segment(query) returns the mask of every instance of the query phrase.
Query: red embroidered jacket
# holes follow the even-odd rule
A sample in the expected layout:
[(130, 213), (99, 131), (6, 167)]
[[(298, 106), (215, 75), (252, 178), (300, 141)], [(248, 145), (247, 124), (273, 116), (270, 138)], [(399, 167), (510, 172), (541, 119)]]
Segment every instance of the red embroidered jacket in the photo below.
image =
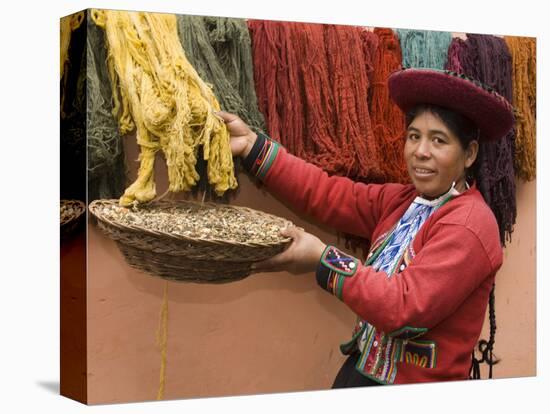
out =
[[(489, 294), (503, 258), (496, 219), (475, 186), (438, 208), (421, 227), (401, 259), (395, 274), (388, 276), (370, 266), (332, 246), (327, 246), (316, 271), (318, 284), (347, 304), (359, 316), (351, 341), (341, 346), (342, 352), (347, 353), (357, 350), (362, 354), (356, 367), (361, 373), (381, 383), (408, 383), (467, 379), (471, 362), (471, 353), (479, 338), (485, 317)], [(413, 185), (357, 183), (343, 177), (329, 176), (321, 169), (287, 153), (285, 149), (272, 140), (260, 137), (245, 164), (253, 174), (262, 180), (271, 193), (299, 212), (305, 213), (336, 230), (360, 236), (372, 241), (369, 258), (380, 248), (384, 240), (418, 194)]]

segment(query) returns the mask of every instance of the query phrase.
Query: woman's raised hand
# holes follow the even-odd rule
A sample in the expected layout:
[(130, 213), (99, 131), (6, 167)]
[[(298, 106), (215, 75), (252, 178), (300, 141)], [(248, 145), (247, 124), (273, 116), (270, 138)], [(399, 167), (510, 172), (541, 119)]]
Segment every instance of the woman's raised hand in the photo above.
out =
[(215, 114), (224, 120), (230, 134), (230, 144), (233, 157), (234, 156), (239, 156), (243, 158), (247, 156), (255, 142), (257, 137), (257, 134), (251, 130), (249, 126), (240, 118), (236, 115), (224, 111), (220, 111)]
[[(315, 236), (304, 231), (296, 227), (290, 227), (280, 231), (282, 235), (292, 238), (293, 240), (289, 247), (283, 252), (272, 258), (255, 264), (253, 268), (253, 272), (267, 272), (286, 271), (297, 274), (301, 273), (314, 272), (316, 269), (321, 256), (326, 246), (322, 241)], [(224, 111), (220, 111), (215, 114), (224, 120), (230, 134), (230, 145), (233, 156), (239, 156), (244, 158), (248, 155), (254, 144), (257, 138), (257, 134), (240, 118), (236, 115)]]

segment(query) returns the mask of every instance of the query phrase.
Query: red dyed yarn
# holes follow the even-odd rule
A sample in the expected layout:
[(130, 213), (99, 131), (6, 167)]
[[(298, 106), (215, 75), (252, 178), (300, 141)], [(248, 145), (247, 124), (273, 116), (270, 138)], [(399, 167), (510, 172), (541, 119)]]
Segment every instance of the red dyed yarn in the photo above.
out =
[(374, 28), (374, 34), (380, 39), (374, 60), (374, 69), (372, 87), (372, 99), (370, 105), (371, 118), (375, 140), (380, 156), (380, 162), (386, 181), (408, 183), (409, 179), (403, 154), (405, 123), (405, 116), (398, 106), (394, 104), (389, 95), (387, 80), (392, 72), (402, 68), (402, 55), (398, 37), (391, 29), (383, 28)]
[[(365, 68), (369, 82), (368, 100), (369, 108), (372, 100), (372, 93), (373, 89), (372, 86), (374, 82), (375, 63), (376, 55), (379, 45), (379, 37), (373, 32), (367, 29), (365, 29), (360, 32), (362, 40), (363, 48), (363, 52), (365, 55), (365, 61), (367, 65)], [(372, 114), (371, 116), (371, 124), (372, 122)]]
[(249, 25), (252, 42), (256, 91), (260, 110), (264, 115), (270, 136), (280, 141), (290, 152), (319, 166), (330, 174), (349, 176), (359, 180), (380, 181), (384, 178), (379, 163), (378, 149), (374, 140), (368, 106), (369, 84), (368, 73), (373, 64), (367, 51), (373, 49), (364, 43), (364, 29), (360, 27), (250, 20)]
[(267, 133), (273, 138), (280, 141), (280, 120), (278, 114), (276, 99), (270, 99), (268, 98), (276, 96), (277, 86), (277, 69), (279, 65), (279, 31), (268, 22), (262, 21), (249, 20), (248, 25), (250, 33), (252, 45), (253, 63), (253, 69), (258, 105), (260, 110), (264, 116), (267, 128)]
[(334, 108), (335, 104), (333, 95), (328, 87), (330, 80), (327, 64), (324, 30), (323, 25), (315, 24), (294, 24), (290, 35), (292, 40), (289, 44), (289, 55), (297, 56), (299, 61), (300, 73), (299, 77), (293, 79), (295, 87), (302, 90), (303, 108), (302, 112), (295, 111), (294, 105), (282, 96), (280, 98), (289, 104), (290, 119), (295, 116), (305, 118), (305, 127), (301, 134), (292, 136), (293, 141), (290, 150), (297, 155), (320, 166), (325, 167), (327, 171), (335, 172), (339, 170), (338, 166), (327, 167), (336, 156), (339, 147), (332, 141), (336, 134), (336, 125), (334, 121)]

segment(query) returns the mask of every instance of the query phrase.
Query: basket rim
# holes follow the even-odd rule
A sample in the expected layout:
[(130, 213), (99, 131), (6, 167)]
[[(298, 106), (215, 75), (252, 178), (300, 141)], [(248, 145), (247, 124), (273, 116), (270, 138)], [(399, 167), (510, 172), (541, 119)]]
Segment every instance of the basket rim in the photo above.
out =
[[(276, 242), (257, 243), (253, 242), (243, 242), (235, 240), (220, 239), (214, 238), (195, 238), (179, 234), (163, 232), (158, 231), (139, 226), (123, 224), (113, 221), (105, 217), (98, 211), (101, 205), (110, 205), (114, 204), (119, 205), (119, 199), (98, 199), (91, 202), (88, 207), (93, 216), (104, 224), (126, 232), (139, 233), (157, 237), (192, 243), (198, 243), (221, 246), (226, 245), (249, 247), (262, 247), (266, 248), (289, 244), (293, 239), (289, 237), (284, 237), (280, 241)], [(148, 206), (179, 206), (183, 205), (210, 206), (217, 208), (222, 208), (238, 210), (245, 210), (253, 213), (271, 217), (288, 225), (295, 226), (290, 220), (268, 213), (243, 206), (220, 204), (209, 202), (200, 203), (188, 200), (162, 200), (147, 204)]]
[(65, 221), (61, 220), (59, 225), (64, 226), (78, 219), (86, 210), (86, 205), (83, 201), (74, 199), (60, 199), (60, 210), (63, 205), (68, 205), (74, 208), (76, 207), (76, 213), (71, 214)]

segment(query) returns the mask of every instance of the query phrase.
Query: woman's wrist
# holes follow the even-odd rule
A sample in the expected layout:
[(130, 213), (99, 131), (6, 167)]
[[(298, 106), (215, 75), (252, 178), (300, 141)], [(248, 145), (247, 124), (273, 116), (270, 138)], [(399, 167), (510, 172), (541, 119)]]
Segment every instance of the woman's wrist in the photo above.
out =
[(317, 243), (313, 254), (311, 258), (312, 260), (313, 269), (311, 269), (315, 272), (321, 262), (321, 259), (327, 247), (327, 245), (321, 241), (319, 239), (319, 243)]
[(246, 158), (250, 153), (257, 139), (257, 134), (253, 132), (251, 132), (248, 136), (247, 134), (246, 141), (247, 143), (241, 155), (241, 158)]

